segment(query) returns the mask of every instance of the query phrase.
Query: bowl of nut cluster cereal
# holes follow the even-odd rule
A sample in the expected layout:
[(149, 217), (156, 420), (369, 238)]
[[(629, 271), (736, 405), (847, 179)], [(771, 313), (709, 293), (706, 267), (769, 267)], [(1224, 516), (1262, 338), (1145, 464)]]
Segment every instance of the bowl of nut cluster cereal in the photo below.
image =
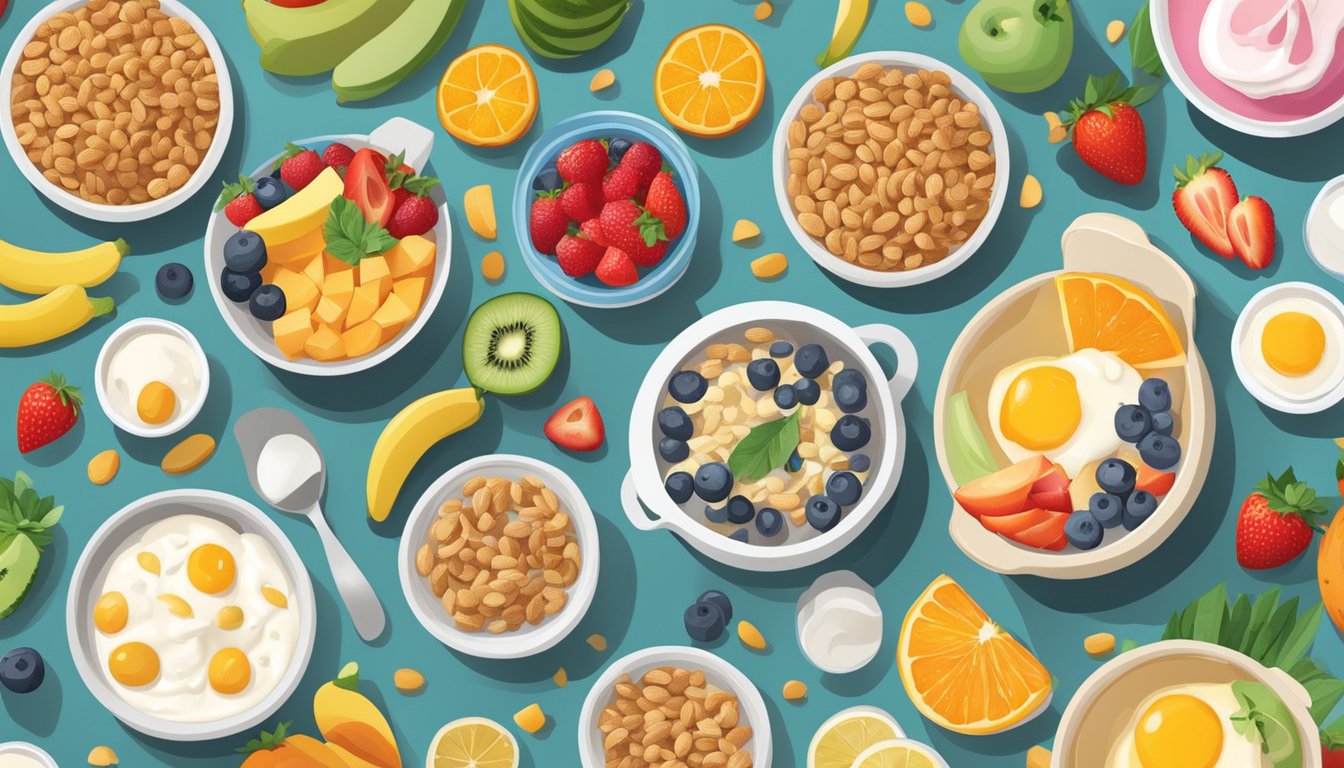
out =
[(851, 56), (819, 72), (798, 91), (777, 128), (774, 144), (774, 179), (778, 206), (793, 235), (817, 264), (847, 281), (875, 287), (898, 287), (921, 284), (945, 275), (969, 259), (984, 242), (1002, 210), (1009, 173), (1009, 153), (1005, 126), (988, 96), (965, 75), (936, 59), (908, 52), (876, 52)]
[(181, 0), (58, 0), (38, 12), (19, 33), (0, 70), (0, 103), (8, 111), (0, 121), (0, 134), (18, 167), (38, 192), (66, 210), (91, 219), (112, 222), (139, 221), (163, 214), (188, 200), (210, 179), (226, 148), (233, 120), (233, 94), (225, 59), (213, 34)]

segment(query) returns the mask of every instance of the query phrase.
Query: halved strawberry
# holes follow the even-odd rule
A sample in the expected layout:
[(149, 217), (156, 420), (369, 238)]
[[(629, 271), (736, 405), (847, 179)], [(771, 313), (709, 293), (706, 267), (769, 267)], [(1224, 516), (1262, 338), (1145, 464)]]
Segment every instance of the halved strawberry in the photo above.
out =
[(600, 413), (591, 398), (584, 396), (576, 399), (558, 409), (545, 424), (544, 434), (557, 445), (570, 451), (592, 451), (601, 446), (605, 435), (605, 427)]
[(1031, 488), (1031, 494), (1054, 491), (1068, 491), (1071, 481), (1062, 466), (1058, 464), (1052, 464), (1036, 481)]
[(1276, 239), (1273, 210), (1263, 198), (1250, 196), (1237, 203), (1231, 210), (1228, 220), (1228, 231), (1234, 252), (1249, 268), (1257, 270), (1266, 268), (1273, 260)]
[(1188, 157), (1185, 168), (1176, 167), (1175, 174), (1178, 185), (1173, 195), (1173, 206), (1182, 225), (1206, 247), (1224, 258), (1232, 258), (1235, 254), (1228, 230), (1229, 214), (1238, 203), (1239, 194), (1229, 173), (1216, 165), (1223, 159), (1223, 152), (1202, 155), (1199, 159)]
[(1028, 504), (1051, 511), (1065, 513), (1070, 513), (1074, 510), (1070, 492), (1066, 489), (1060, 490), (1034, 491), (1028, 496)]

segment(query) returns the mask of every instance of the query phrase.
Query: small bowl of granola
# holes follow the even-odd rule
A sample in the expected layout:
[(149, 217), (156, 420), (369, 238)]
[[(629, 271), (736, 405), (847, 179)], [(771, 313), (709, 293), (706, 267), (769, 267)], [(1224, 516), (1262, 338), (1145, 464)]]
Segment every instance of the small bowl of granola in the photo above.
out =
[(496, 454), (471, 459), (451, 469), (430, 486), (411, 511), (398, 549), (401, 585), (413, 613), (428, 632), (454, 650), (481, 658), (510, 659), (530, 656), (549, 649), (565, 638), (586, 614), (595, 593), (599, 568), (599, 551), (595, 518), (581, 491), (565, 473), (552, 465), (522, 456)]

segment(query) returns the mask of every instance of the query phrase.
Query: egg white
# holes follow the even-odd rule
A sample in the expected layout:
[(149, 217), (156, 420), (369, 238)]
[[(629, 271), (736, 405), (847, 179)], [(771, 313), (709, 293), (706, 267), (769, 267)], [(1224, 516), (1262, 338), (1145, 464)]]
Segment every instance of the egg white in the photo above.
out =
[(1135, 739), (1144, 714), (1155, 701), (1165, 696), (1176, 694), (1185, 694), (1198, 698), (1210, 706), (1218, 716), (1223, 726), (1223, 744), (1222, 751), (1213, 768), (1271, 768), (1271, 764), (1262, 755), (1259, 744), (1235, 732), (1230, 717), (1241, 709), (1229, 683), (1216, 684), (1193, 684), (1164, 688), (1150, 695), (1137, 707), (1123, 731), (1121, 740), (1113, 746), (1104, 768), (1144, 768), (1139, 760)]
[[(1298, 401), (1308, 401), (1320, 398), (1344, 381), (1344, 356), (1341, 352), (1341, 346), (1344, 342), (1344, 320), (1332, 309), (1319, 300), (1303, 296), (1282, 298), (1263, 307), (1253, 315), (1241, 340), (1239, 350), (1242, 363), (1257, 382), (1284, 399)], [(1271, 319), (1285, 312), (1298, 312), (1311, 316), (1321, 324), (1325, 337), (1325, 348), (1321, 361), (1315, 369), (1301, 376), (1286, 376), (1272, 369), (1264, 357), (1261, 344), (1266, 326)]]

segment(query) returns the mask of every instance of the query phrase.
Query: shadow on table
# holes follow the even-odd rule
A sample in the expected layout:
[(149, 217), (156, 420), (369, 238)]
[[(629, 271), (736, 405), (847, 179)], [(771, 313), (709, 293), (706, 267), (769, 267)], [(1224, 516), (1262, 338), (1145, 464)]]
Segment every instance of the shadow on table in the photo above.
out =
[(194, 434), (207, 434), (216, 440), (216, 452), (225, 438), (232, 408), (232, 384), (225, 365), (212, 354), (206, 353), (210, 382), (205, 402), (197, 416), (174, 435), (166, 438), (149, 438), (137, 436), (114, 426), (114, 435), (122, 449), (127, 455), (139, 462), (156, 466), (160, 465), (165, 454), (187, 436)]
[(1266, 138), (1253, 136), (1233, 130), (1205, 115), (1190, 103), (1187, 108), (1193, 126), (1210, 144), (1228, 155), (1275, 177), (1297, 181), (1323, 182), (1339, 175), (1340, 165), (1336, 162), (1323, 162), (1322, 148), (1340, 145), (1344, 140), (1344, 122), (1338, 122), (1320, 131), (1303, 136), (1284, 138)]
[(41, 685), (37, 690), (27, 694), (16, 694), (4, 689), (0, 689), (0, 701), (14, 724), (34, 735), (43, 738), (50, 737), (54, 732), (59, 716), (63, 700), (63, 688), (57, 668), (49, 663), (46, 667), (45, 677)]

